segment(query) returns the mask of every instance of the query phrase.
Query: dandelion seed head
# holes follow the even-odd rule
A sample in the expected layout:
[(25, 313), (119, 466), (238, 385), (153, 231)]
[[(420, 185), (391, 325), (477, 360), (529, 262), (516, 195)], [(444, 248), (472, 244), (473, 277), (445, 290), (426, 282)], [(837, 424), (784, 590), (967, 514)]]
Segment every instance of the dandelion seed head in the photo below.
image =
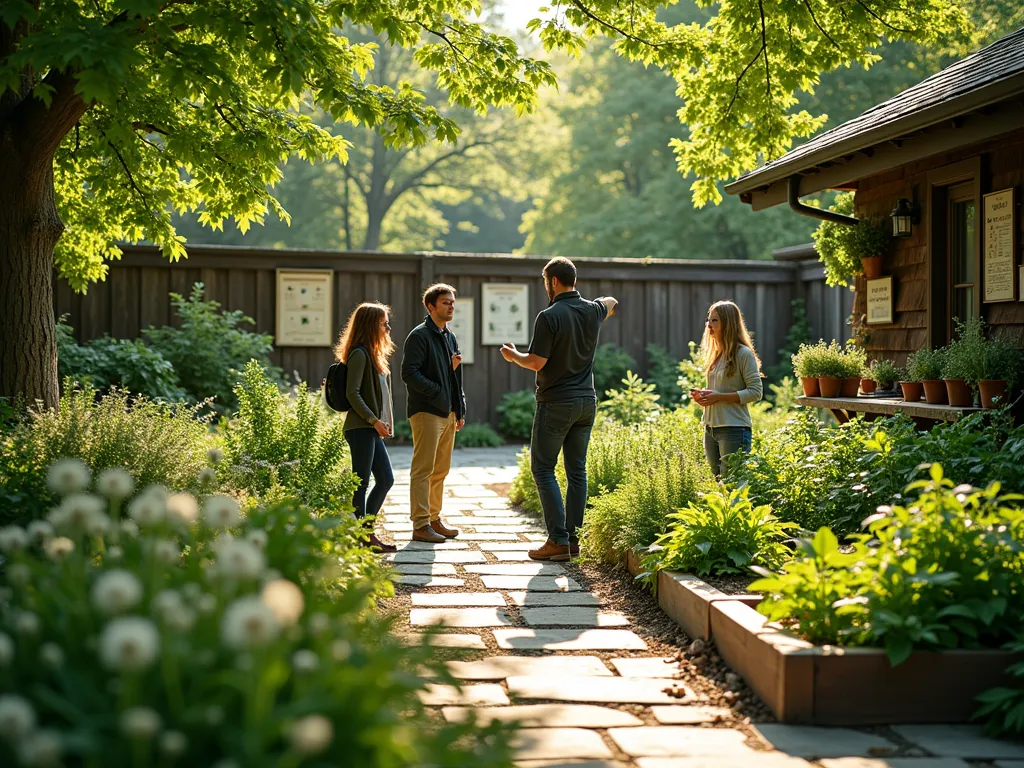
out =
[(117, 671), (137, 671), (148, 668), (156, 659), (160, 646), (159, 635), (153, 623), (147, 619), (134, 616), (113, 619), (104, 629), (100, 637), (99, 648), (100, 659), (106, 668)]
[(0, 528), (0, 552), (8, 554), (20, 551), (26, 548), (29, 543), (29, 536), (26, 530), (16, 525), (10, 525)]
[(261, 646), (276, 638), (281, 628), (272, 611), (258, 596), (250, 595), (234, 601), (226, 610), (222, 621), (221, 632), (222, 640), (227, 647), (238, 650)]
[(155, 542), (153, 546), (153, 556), (160, 562), (167, 565), (173, 564), (179, 561), (181, 556), (181, 552), (178, 546), (174, 541), (167, 539), (162, 539)]
[(30, 703), (25, 699), (15, 694), (1, 694), (0, 699), (0, 736), (11, 743), (17, 743), (26, 737), (34, 730), (36, 721), (36, 714)]
[(132, 520), (122, 520), (119, 525), (119, 529), (120, 533), (129, 538), (138, 538), (140, 531), (139, 526)]
[(294, 671), (298, 674), (312, 674), (319, 668), (320, 660), (317, 654), (311, 650), (303, 649), (293, 653), (292, 662)]
[(119, 500), (127, 498), (132, 494), (135, 486), (135, 480), (129, 472), (121, 468), (109, 468), (100, 473), (97, 479), (96, 486), (96, 491), (111, 500)]
[(44, 520), (36, 520), (29, 523), (26, 530), (30, 540), (36, 544), (43, 544), (54, 535), (54, 530), (53, 525)]
[(79, 531), (85, 530), (90, 522), (102, 515), (105, 516), (106, 502), (101, 497), (86, 493), (73, 493), (62, 500), (60, 507), (64, 514), (59, 517), (60, 524), (51, 520), (56, 527)]
[(191, 493), (182, 492), (171, 495), (167, 501), (167, 512), (169, 517), (174, 521), (188, 526), (195, 522), (198, 518), (199, 514), (199, 508), (197, 499)]
[(249, 532), (246, 536), (246, 540), (254, 545), (261, 550), (265, 550), (268, 542), (268, 535), (264, 530), (256, 529)]
[(141, 582), (135, 574), (129, 571), (121, 569), (114, 569), (101, 574), (96, 580), (91, 591), (92, 602), (96, 608), (106, 615), (114, 615), (122, 613), (134, 607), (142, 598), (143, 590)]
[(204, 501), (202, 513), (203, 518), (207, 525), (213, 528), (228, 528), (237, 524), (240, 520), (240, 516), (238, 503), (231, 497), (221, 494), (213, 494)]
[(304, 609), (304, 600), (300, 588), (292, 582), (284, 579), (278, 579), (268, 583), (262, 588), (261, 597), (264, 603), (270, 608), (278, 622), (285, 627), (296, 624)]
[(91, 472), (88, 466), (78, 458), (66, 458), (56, 462), (49, 467), (47, 474), (47, 484), (51, 491), (61, 496), (86, 489), (89, 485), (91, 478)]
[(163, 521), (166, 515), (166, 495), (155, 490), (151, 487), (135, 498), (128, 506), (128, 514), (141, 528), (154, 527)]
[(37, 615), (29, 611), (18, 611), (15, 620), (15, 629), (18, 634), (29, 636), (33, 636), (39, 633), (41, 626), (41, 622)]
[(147, 707), (134, 707), (124, 711), (121, 715), (120, 726), (122, 732), (127, 738), (142, 740), (149, 740), (155, 737), (160, 730), (162, 722), (158, 713)]
[(231, 539), (223, 542), (217, 549), (217, 554), (215, 562), (218, 574), (226, 578), (243, 579), (254, 579), (260, 576), (266, 566), (266, 559), (262, 552), (254, 545), (248, 541), (237, 539)]
[(61, 759), (63, 752), (63, 739), (58, 731), (50, 729), (40, 729), (32, 732), (19, 746), (18, 752), (20, 760), (23, 765), (44, 768), (61, 765)]
[(333, 740), (333, 727), (330, 721), (322, 715), (309, 715), (295, 721), (289, 729), (288, 735), (292, 748), (301, 755), (307, 756), (321, 753), (327, 749)]
[(169, 757), (177, 757), (183, 754), (187, 748), (188, 743), (187, 738), (184, 734), (178, 731), (169, 730), (161, 734), (159, 742), (159, 748), (161, 752)]
[(60, 646), (55, 643), (47, 642), (40, 647), (39, 653), (41, 661), (48, 667), (52, 669), (57, 669), (63, 665), (65, 656), (63, 651)]

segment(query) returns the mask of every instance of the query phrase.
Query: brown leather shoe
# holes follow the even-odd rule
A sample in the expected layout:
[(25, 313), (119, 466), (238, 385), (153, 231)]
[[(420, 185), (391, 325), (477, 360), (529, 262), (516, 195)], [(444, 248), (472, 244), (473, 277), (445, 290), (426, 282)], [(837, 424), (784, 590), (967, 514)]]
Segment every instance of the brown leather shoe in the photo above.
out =
[(430, 525), (434, 531), (447, 539), (454, 538), (459, 535), (459, 529), (452, 529), (447, 527), (439, 520), (432, 521)]
[(397, 546), (382, 542), (375, 534), (370, 533), (368, 544), (374, 552), (381, 553), (392, 553), (397, 552)]
[(578, 558), (580, 555), (580, 546), (578, 541), (570, 541), (569, 546), (569, 554), (571, 558)]
[(428, 524), (415, 529), (412, 536), (412, 540), (416, 541), (432, 543), (443, 543), (447, 539), (433, 529), (430, 524)]
[(528, 555), (532, 560), (547, 561), (568, 561), (570, 558), (570, 549), (568, 545), (559, 545), (548, 539), (540, 548), (528, 551)]

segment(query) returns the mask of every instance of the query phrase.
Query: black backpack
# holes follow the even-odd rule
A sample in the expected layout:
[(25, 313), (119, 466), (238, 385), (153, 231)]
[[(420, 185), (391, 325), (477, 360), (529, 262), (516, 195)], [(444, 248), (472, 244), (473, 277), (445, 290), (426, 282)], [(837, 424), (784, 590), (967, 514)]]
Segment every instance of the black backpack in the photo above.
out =
[[(329, 367), (327, 375), (324, 381), (324, 390), (326, 402), (331, 409), (337, 412), (346, 412), (350, 410), (351, 406), (347, 396), (347, 363), (336, 362)], [(352, 349), (364, 349), (361, 345)]]

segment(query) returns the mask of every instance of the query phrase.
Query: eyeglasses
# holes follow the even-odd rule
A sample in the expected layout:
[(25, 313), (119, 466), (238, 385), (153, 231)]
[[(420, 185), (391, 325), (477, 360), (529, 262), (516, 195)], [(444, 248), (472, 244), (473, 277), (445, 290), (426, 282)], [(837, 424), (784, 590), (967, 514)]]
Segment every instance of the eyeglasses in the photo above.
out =
[(390, 323), (391, 322), (385, 321), (384, 325), (385, 329), (390, 330), (391, 330), (392, 327)]

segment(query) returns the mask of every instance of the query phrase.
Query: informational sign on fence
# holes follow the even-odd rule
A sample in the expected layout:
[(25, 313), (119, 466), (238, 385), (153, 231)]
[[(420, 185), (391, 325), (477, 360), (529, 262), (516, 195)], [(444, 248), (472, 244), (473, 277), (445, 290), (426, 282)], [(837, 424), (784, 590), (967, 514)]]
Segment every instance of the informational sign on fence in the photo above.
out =
[(1011, 301), (1015, 301), (1017, 272), (1016, 255), (1015, 196), (1013, 187), (984, 195), (983, 264), (983, 301), (987, 303)]
[(486, 283), (481, 286), (482, 320), (482, 345), (501, 345), (505, 343), (529, 344), (529, 288), (528, 284), (506, 283)]
[(475, 337), (475, 299), (458, 297), (456, 301), (456, 306), (452, 321), (447, 324), (456, 337), (463, 357), (462, 361), (463, 365), (474, 363)]
[(333, 270), (293, 270), (277, 269), (276, 274), (276, 323), (275, 346), (316, 347), (332, 346), (334, 333), (332, 312), (333, 302)]

